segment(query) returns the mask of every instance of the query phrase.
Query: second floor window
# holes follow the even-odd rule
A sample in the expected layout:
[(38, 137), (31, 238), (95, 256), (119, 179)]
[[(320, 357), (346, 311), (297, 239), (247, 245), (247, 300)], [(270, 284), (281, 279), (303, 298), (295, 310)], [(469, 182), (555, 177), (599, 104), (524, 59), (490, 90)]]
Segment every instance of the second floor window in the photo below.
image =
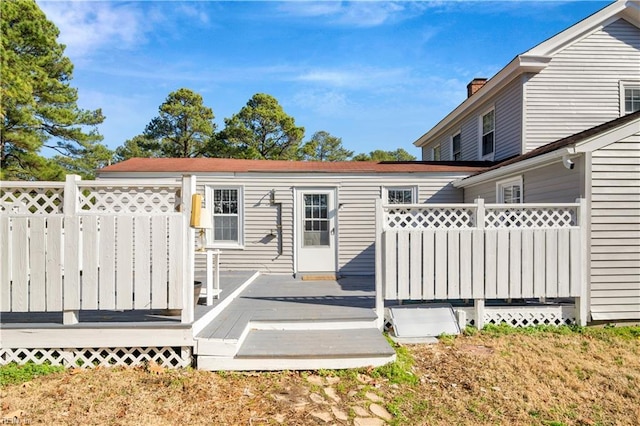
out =
[(624, 98), (625, 114), (629, 114), (640, 110), (640, 85), (636, 86), (625, 87), (624, 94)]
[(441, 157), (441, 147), (440, 145), (436, 145), (433, 149), (433, 161), (440, 161)]
[(481, 125), (482, 129), (481, 152), (481, 157), (485, 157), (494, 153), (495, 143), (495, 110), (491, 110), (482, 116), (482, 121)]
[(452, 160), (457, 161), (461, 160), (461, 133), (458, 133), (452, 137)]

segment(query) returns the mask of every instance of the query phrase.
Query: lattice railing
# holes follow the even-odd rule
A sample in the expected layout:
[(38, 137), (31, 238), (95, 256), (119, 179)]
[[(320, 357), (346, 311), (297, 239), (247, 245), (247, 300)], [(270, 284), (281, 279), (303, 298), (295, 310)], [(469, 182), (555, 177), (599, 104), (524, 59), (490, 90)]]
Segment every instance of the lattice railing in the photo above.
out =
[(411, 206), (401, 207), (390, 206), (385, 214), (384, 229), (405, 229), (409, 230), (414, 229), (467, 229), (475, 226), (475, 206), (445, 207)]
[(117, 347), (115, 348), (28, 348), (0, 348), (0, 365), (5, 365), (14, 362), (21, 365), (26, 363), (47, 364), (78, 368), (93, 368), (99, 366), (137, 366), (152, 361), (165, 368), (183, 368), (191, 365), (192, 359), (191, 347)]
[(85, 213), (122, 213), (131, 214), (140, 213), (144, 214), (176, 212), (180, 203), (179, 192), (179, 184), (168, 186), (144, 186), (140, 185), (114, 186), (106, 187), (102, 185), (80, 185), (78, 193), (78, 211)]
[(515, 207), (511, 206), (506, 208), (492, 207), (487, 207), (485, 214), (485, 228), (492, 228), (496, 229), (511, 228), (529, 229), (536, 228), (562, 228), (578, 226), (577, 207), (570, 206), (562, 207)]
[(61, 214), (64, 202), (64, 182), (51, 184), (43, 183), (32, 183), (16, 182), (16, 186), (12, 186), (12, 182), (3, 182), (0, 188), (0, 212), (9, 214), (44, 215)]
[[(383, 207), (383, 230), (455, 229), (465, 229), (478, 228), (495, 229), (516, 228), (520, 229), (563, 228), (578, 226), (578, 204), (547, 205), (533, 204), (507, 205), (501, 204), (487, 205), (481, 204), (428, 205), (407, 205), (399, 206), (389, 205)], [(478, 219), (483, 217), (484, 221), (477, 223)]]

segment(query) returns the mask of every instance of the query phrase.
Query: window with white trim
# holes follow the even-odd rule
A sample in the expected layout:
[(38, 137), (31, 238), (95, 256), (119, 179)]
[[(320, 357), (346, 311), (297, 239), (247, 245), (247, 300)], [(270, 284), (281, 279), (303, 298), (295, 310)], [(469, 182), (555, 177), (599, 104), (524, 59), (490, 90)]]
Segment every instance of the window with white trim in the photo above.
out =
[(493, 156), (495, 149), (495, 110), (491, 109), (480, 117), (480, 157), (482, 159), (487, 159)]
[(640, 110), (640, 81), (620, 81), (620, 100), (621, 104), (620, 107), (621, 115), (626, 115)]
[(440, 161), (441, 157), (441, 145), (439, 144), (435, 146), (434, 146), (432, 155), (433, 161)]
[(384, 189), (384, 198), (388, 204), (413, 204), (417, 203), (417, 187), (388, 187)]
[(457, 161), (461, 160), (461, 133), (459, 132), (452, 136), (451, 144), (452, 150), (451, 158), (455, 161)]
[(243, 221), (244, 223), (243, 194), (242, 187), (226, 187), (208, 186), (206, 195), (207, 199), (207, 205), (212, 215), (212, 220), (213, 228), (207, 234), (208, 245), (219, 247), (239, 247), (243, 246)]
[(497, 201), (499, 203), (503, 203), (507, 204), (514, 203), (523, 203), (522, 178), (520, 175), (519, 177), (513, 178), (506, 180), (500, 181), (496, 183)]

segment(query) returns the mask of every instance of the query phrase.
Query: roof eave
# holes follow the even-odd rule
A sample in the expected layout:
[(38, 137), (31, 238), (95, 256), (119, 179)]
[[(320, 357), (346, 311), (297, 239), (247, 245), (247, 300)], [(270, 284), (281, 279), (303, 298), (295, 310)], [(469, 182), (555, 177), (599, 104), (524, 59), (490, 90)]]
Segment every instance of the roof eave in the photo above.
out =
[(486, 99), (504, 87), (516, 77), (524, 73), (537, 73), (544, 69), (552, 58), (538, 55), (519, 55), (493, 77), (477, 92), (469, 97), (450, 113), (434, 127), (418, 139), (413, 144), (418, 147), (421, 147), (455, 122), (456, 120), (481, 103)]
[(453, 182), (454, 187), (459, 188), (464, 188), (485, 182), (485, 181), (500, 178), (507, 175), (516, 173), (533, 168), (539, 165), (547, 164), (552, 161), (559, 159), (566, 155), (574, 155), (574, 151), (569, 147), (563, 147), (551, 152), (531, 158), (496, 169), (465, 178), (457, 180)]

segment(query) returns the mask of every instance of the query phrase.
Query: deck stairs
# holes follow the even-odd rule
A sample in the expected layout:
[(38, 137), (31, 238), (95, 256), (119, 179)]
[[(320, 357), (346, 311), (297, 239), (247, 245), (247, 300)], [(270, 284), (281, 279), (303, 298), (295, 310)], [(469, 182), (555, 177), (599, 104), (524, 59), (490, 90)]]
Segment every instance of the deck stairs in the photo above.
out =
[(238, 294), (224, 306), (211, 314), (206, 322), (194, 328), (196, 341), (194, 351), (197, 357), (197, 368), (205, 370), (301, 370), (325, 368), (329, 369), (352, 368), (383, 365), (395, 359), (395, 353), (377, 327), (377, 319), (367, 292), (354, 288), (337, 292), (331, 287), (334, 283), (295, 280), (287, 277), (262, 276), (247, 287), (239, 289)]

